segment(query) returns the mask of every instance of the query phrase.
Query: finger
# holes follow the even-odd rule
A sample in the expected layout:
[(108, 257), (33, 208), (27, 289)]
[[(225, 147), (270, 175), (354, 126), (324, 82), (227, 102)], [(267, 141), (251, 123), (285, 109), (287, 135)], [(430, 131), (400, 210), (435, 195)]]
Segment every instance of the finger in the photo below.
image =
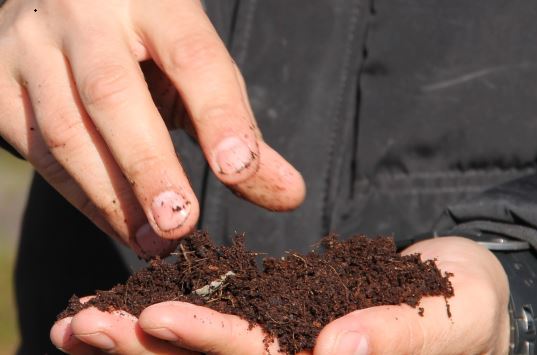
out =
[(145, 227), (147, 219), (128, 182), (122, 174), (98, 132), (81, 105), (64, 57), (59, 51), (51, 50), (42, 54), (49, 59), (31, 66), (21, 74), (27, 83), (27, 88), (35, 115), (37, 126), (49, 150), (57, 161), (84, 192), (91, 202), (127, 245), (131, 245), (142, 257), (163, 256), (168, 254), (175, 248), (175, 242), (161, 238), (149, 228)]
[(374, 307), (351, 313), (331, 323), (323, 329), (318, 338), (315, 347), (314, 354), (334, 355), (396, 354), (426, 354), (420, 351), (424, 346), (425, 336), (423, 327), (416, 310), (409, 307), (387, 306), (389, 307)]
[[(74, 335), (71, 326), (72, 317), (67, 317), (55, 322), (50, 332), (50, 338), (52, 343), (63, 352), (76, 355), (96, 354), (100, 353), (97, 349), (82, 342)], [(85, 303), (94, 296), (92, 296), (80, 298), (79, 303)]]
[[(232, 354), (236, 355), (245, 354), (261, 354), (266, 352), (265, 346), (263, 342), (265, 335), (260, 327), (249, 328), (248, 322), (236, 316), (219, 313), (208, 308), (180, 302), (164, 302), (146, 308), (140, 316), (139, 321), (140, 326), (145, 332), (158, 338), (168, 340), (187, 348), (209, 354)], [(274, 354), (279, 353), (277, 343), (273, 343), (269, 345), (269, 353)]]
[(195, 225), (199, 214), (197, 201), (176, 155), (168, 132), (164, 123), (152, 101), (139, 66), (121, 35), (123, 29), (111, 19), (103, 18), (100, 23), (86, 23), (96, 31), (79, 32), (73, 31), (72, 36), (66, 40), (66, 51), (82, 102), (85, 108), (121, 170), (129, 181), (153, 228), (158, 234), (167, 238), (177, 238), (191, 231)]
[(182, 349), (164, 340), (155, 338), (143, 332), (141, 328), (138, 326), (136, 317), (122, 311), (115, 311), (110, 313), (100, 311), (92, 307), (79, 312), (73, 319), (71, 323), (72, 331), (75, 337), (84, 343), (104, 351), (109, 352), (125, 354), (166, 354), (193, 355), (191, 351)]
[[(228, 185), (238, 196), (262, 207), (275, 211), (287, 211), (295, 209), (303, 202), (306, 192), (305, 184), (301, 174), (280, 155), (263, 141), (260, 131), (254, 121), (256, 135), (259, 139), (260, 161), (258, 170), (254, 175), (242, 182), (234, 185)], [(197, 139), (196, 135), (189, 124), (190, 120), (181, 118), (180, 126)], [(241, 84), (241, 91), (243, 91), (243, 99), (247, 100), (244, 84)], [(180, 112), (180, 103), (176, 107)], [(240, 74), (237, 69), (236, 74), (240, 77)], [(182, 113), (176, 112), (176, 117)], [(241, 76), (240, 81), (244, 83)], [(247, 106), (250, 105), (245, 101)]]
[(102, 230), (109, 235), (116, 236), (116, 234), (93, 203), (88, 199), (84, 192), (57, 161), (48, 149), (40, 133), (34, 116), (33, 109), (25, 89), (17, 83), (2, 83), (4, 89), (0, 98), (0, 106), (2, 110), (0, 114), (0, 134), (26, 159), (32, 164), (41, 176), (72, 204), (88, 217)]
[[(217, 134), (225, 135), (226, 127), (240, 127), (241, 122), (236, 122), (231, 118), (224, 117), (218, 120), (211, 120), (208, 125), (199, 128), (201, 120), (196, 117), (196, 110), (191, 109), (192, 105), (197, 106), (212, 105), (219, 102), (237, 102), (232, 105), (242, 112), (237, 117), (246, 115), (249, 119), (249, 128), (243, 125), (242, 129), (248, 128), (253, 131), (255, 136), (260, 139), (261, 135), (248, 102), (244, 81), (236, 66), (232, 61), (199, 6), (191, 4), (191, 11), (163, 11), (170, 16), (170, 23), (184, 23), (187, 29), (176, 26), (167, 26), (167, 21), (155, 16), (153, 19), (158, 19), (158, 24), (149, 16), (144, 16), (147, 22), (142, 23), (142, 28), (151, 28), (155, 31), (145, 33), (160, 63), (177, 85), (188, 108), (196, 130), (196, 136), (204, 149), (211, 165), (209, 144), (204, 144), (205, 134), (215, 130)], [(259, 141), (260, 160), (259, 165), (260, 170), (253, 175), (231, 186), (239, 195), (252, 202), (272, 210), (290, 210), (295, 208), (304, 200), (305, 190), (303, 179), (297, 171), (278, 154), (264, 143)], [(191, 37), (200, 36), (199, 32), (206, 35), (201, 36), (200, 43), (207, 47), (206, 51), (211, 53), (210, 57), (198, 59), (204, 64), (188, 63), (194, 59), (179, 61), (187, 64), (179, 65), (175, 57), (185, 55), (184, 51), (190, 51), (192, 48), (182, 48), (190, 42)], [(178, 28), (178, 32), (164, 31), (169, 36), (162, 36), (155, 30), (162, 27), (169, 28)], [(194, 104), (189, 100), (196, 100), (201, 97), (207, 99), (199, 104)], [(208, 88), (208, 83), (212, 83), (217, 80), (213, 88)], [(218, 170), (215, 165), (213, 160), (213, 170)], [(190, 26), (190, 22), (195, 22), (196, 26)], [(159, 2), (163, 6), (167, 6), (165, 2)], [(169, 48), (177, 48), (170, 53)], [(193, 91), (192, 98), (188, 94)], [(218, 122), (223, 122), (224, 128)]]
[(96, 206), (92, 204), (79, 186), (69, 175), (54, 158), (48, 149), (38, 129), (33, 109), (26, 90), (23, 84), (28, 84), (17, 69), (9, 70), (0, 65), (0, 87), (2, 94), (0, 98), (0, 135), (20, 154), (33, 165), (37, 172), (63, 196), (89, 218), (102, 230), (110, 236), (116, 236), (115, 232), (100, 214)]
[(256, 174), (247, 180), (232, 187), (240, 196), (251, 202), (270, 210), (279, 211), (287, 211), (295, 209), (303, 202), (306, 195), (306, 190), (305, 183), (300, 173), (279, 154), (263, 141), (262, 133), (258, 126), (249, 101), (246, 86), (244, 79), (237, 66), (233, 64), (235, 75), (240, 86), (242, 99), (244, 104), (247, 108), (253, 120), (254, 131), (259, 141), (260, 159), (260, 167)]
[(255, 133), (259, 140), (260, 160), (260, 166), (258, 172), (248, 180), (236, 185), (232, 187), (239, 195), (254, 203), (270, 210), (279, 211), (287, 211), (295, 209), (304, 201), (306, 194), (306, 189), (304, 181), (300, 173), (279, 154), (263, 141), (261, 132), (255, 119), (248, 97), (245, 81), (237, 66), (234, 63), (234, 69), (235, 75), (240, 86), (242, 99), (250, 114), (253, 119), (254, 129)]
[(260, 160), (260, 166), (258, 172), (248, 180), (236, 185), (232, 187), (237, 193), (253, 203), (274, 211), (286, 211), (296, 209), (303, 201), (306, 194), (306, 189), (304, 181), (300, 173), (279, 154), (263, 141), (261, 132), (255, 119), (248, 97), (245, 81), (237, 66), (233, 64), (235, 75), (240, 86), (242, 99), (252, 118), (254, 127), (254, 131), (259, 140)]
[(304, 200), (306, 193), (304, 181), (301, 175), (284, 159), (273, 149), (263, 142), (259, 144), (261, 158), (258, 172), (247, 180), (238, 184), (230, 186), (239, 196), (253, 203), (273, 211), (288, 211), (297, 208)]
[(150, 7), (141, 6), (137, 8), (141, 35), (148, 46), (152, 56), (169, 76), (176, 86), (187, 109), (197, 134), (198, 139), (210, 166), (220, 180), (227, 184), (236, 184), (252, 176), (257, 170), (259, 162), (259, 150), (252, 116), (243, 102), (240, 85), (235, 75), (233, 63), (225, 47), (203, 10), (199, 2), (193, 1), (178, 2), (171, 0), (162, 0)]
[(50, 336), (52, 343), (60, 350), (66, 353), (77, 355), (91, 355), (99, 353), (98, 349), (84, 343), (77, 338), (73, 333), (71, 326), (72, 317), (67, 317), (56, 322), (51, 329)]

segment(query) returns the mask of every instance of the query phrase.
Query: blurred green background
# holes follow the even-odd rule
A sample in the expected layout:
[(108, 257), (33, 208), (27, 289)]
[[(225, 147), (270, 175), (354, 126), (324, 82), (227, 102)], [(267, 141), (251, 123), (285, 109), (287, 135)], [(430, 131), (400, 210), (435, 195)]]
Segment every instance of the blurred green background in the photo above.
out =
[(0, 148), (0, 355), (14, 354), (18, 341), (13, 284), (13, 269), (20, 222), (24, 207), (31, 178), (32, 171), (29, 164), (14, 157)]

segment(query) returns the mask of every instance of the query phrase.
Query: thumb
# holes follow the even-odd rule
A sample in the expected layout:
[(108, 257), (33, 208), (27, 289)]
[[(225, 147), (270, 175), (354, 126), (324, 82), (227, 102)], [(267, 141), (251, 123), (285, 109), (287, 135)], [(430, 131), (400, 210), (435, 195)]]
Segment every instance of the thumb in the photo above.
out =
[[(442, 338), (430, 334), (440, 328), (437, 326), (427, 326), (428, 322), (443, 323), (449, 326), (449, 320), (447, 315), (435, 317), (431, 314), (420, 317), (417, 309), (406, 305), (401, 306), (383, 306), (368, 308), (350, 313), (332, 322), (323, 329), (318, 338), (314, 351), (314, 355), (337, 355), (398, 354), (437, 354), (440, 347), (444, 347), (440, 343), (432, 344), (430, 340)], [(445, 329), (443, 325), (439, 327)]]

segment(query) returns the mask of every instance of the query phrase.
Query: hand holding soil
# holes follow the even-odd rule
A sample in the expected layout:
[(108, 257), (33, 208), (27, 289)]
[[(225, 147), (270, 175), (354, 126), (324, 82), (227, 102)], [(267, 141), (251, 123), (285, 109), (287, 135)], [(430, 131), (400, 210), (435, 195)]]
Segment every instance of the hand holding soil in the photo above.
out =
[[(353, 354), (358, 350), (376, 354), (420, 353), (427, 354), (474, 352), (500, 353), (507, 348), (508, 335), (508, 317), (506, 309), (508, 291), (505, 277), (494, 279), (492, 275), (504, 275), (500, 266), (492, 254), (473, 242), (460, 238), (442, 238), (423, 242), (410, 247), (404, 254), (421, 253), (423, 260), (436, 258), (439, 269), (455, 273), (450, 279), (456, 295), (449, 299), (452, 317), (448, 317), (444, 297), (425, 297), (419, 302), (424, 311), (405, 305), (379, 306), (363, 303), (374, 300), (389, 303), (388, 298), (396, 297), (394, 304), (405, 302), (416, 306), (420, 296), (412, 298), (403, 287), (391, 294), (384, 286), (384, 292), (366, 297), (359, 291), (366, 288), (346, 289), (338, 279), (344, 280), (345, 273), (338, 273), (339, 278), (328, 277), (330, 268), (324, 268), (326, 288), (320, 283), (308, 291), (315, 293), (323, 289), (337, 290), (331, 299), (324, 299), (325, 306), (317, 309), (317, 315), (307, 320), (308, 330), (298, 328), (292, 317), (297, 314), (305, 314), (295, 305), (306, 304), (309, 310), (315, 309), (306, 290), (266, 309), (252, 301), (263, 292), (251, 292), (252, 298), (243, 301), (230, 291), (238, 285), (243, 290), (246, 285), (241, 277), (224, 273), (225, 263), (204, 265), (205, 271), (212, 269), (213, 275), (190, 286), (192, 291), (199, 290), (215, 281), (227, 283), (225, 287), (216, 284), (211, 292), (200, 295), (190, 291), (191, 298), (158, 303), (163, 295), (158, 292), (151, 293), (157, 298), (149, 301), (156, 304), (149, 307), (129, 301), (133, 307), (128, 311), (140, 317), (129, 316), (125, 311), (104, 312), (92, 307), (79, 312), (57, 322), (50, 334), (55, 345), (75, 354), (82, 354), (94, 348), (113, 350), (120, 353), (182, 353), (201, 352), (213, 354), (263, 354), (268, 343), (270, 353), (276, 353), (280, 347), (290, 352), (313, 347), (314, 354)], [(306, 263), (312, 263), (311, 257), (289, 254), (284, 261), (268, 266), (281, 274), (280, 266), (287, 264), (306, 270)], [(129, 297), (124, 288), (114, 294), (99, 292), (99, 298), (117, 308), (123, 301), (116, 296)], [(169, 287), (170, 279), (145, 280), (151, 288)], [(280, 340), (280, 344), (270, 342), (270, 338), (258, 327), (250, 328), (256, 321)], [(317, 340), (297, 344), (312, 328)], [(271, 283), (273, 294), (281, 298), (281, 285)], [(284, 285), (293, 285), (293, 276), (289, 274), (282, 279)], [(361, 304), (370, 308), (353, 311), (351, 304)], [(185, 300), (213, 308), (219, 311), (180, 301)], [(336, 298), (348, 295), (350, 290), (349, 303)], [(424, 268), (421, 275), (425, 275), (435, 270)], [(444, 282), (444, 291), (435, 293), (440, 294), (450, 290)], [(239, 314), (247, 320), (223, 312)], [(190, 255), (191, 250), (186, 247), (184, 255)], [(181, 251), (179, 259), (187, 262)], [(249, 262), (241, 255), (245, 267)], [(248, 305), (256, 311), (249, 314)], [(420, 294), (433, 294), (432, 289)], [(102, 309), (105, 303), (96, 302)], [(164, 264), (153, 264), (157, 269)], [(360, 275), (354, 275), (356, 280), (360, 280)], [(234, 306), (241, 302), (240, 309)], [(433, 281), (426, 276), (423, 280)]]

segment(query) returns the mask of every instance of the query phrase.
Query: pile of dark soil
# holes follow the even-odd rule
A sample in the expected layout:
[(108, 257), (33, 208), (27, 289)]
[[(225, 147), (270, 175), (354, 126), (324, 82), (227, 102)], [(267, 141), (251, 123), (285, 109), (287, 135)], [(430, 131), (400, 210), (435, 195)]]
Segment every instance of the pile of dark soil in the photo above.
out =
[[(449, 278), (452, 274), (442, 275), (432, 260), (422, 262), (418, 254), (402, 256), (397, 253), (393, 239), (385, 237), (371, 239), (361, 236), (352, 237), (346, 241), (339, 241), (335, 234), (324, 237), (320, 243), (324, 250), (317, 250), (305, 255), (289, 252), (281, 259), (265, 258), (263, 262), (263, 270), (259, 270), (255, 260), (259, 254), (245, 249), (243, 236), (236, 236), (233, 246), (215, 246), (206, 233), (198, 232), (183, 240), (176, 251), (177, 262), (172, 264), (157, 259), (151, 262), (149, 267), (131, 276), (125, 284), (117, 285), (109, 291), (97, 291), (95, 298), (81, 306), (76, 295), (71, 299), (67, 308), (58, 318), (70, 316), (87, 307), (94, 306), (103, 311), (123, 310), (137, 316), (149, 305), (170, 300), (178, 300), (206, 306), (218, 311), (239, 316), (253, 324), (259, 324), (267, 333), (265, 343), (270, 344), (274, 339), (278, 340), (281, 350), (293, 354), (306, 349), (312, 349), (316, 338), (322, 328), (331, 321), (355, 310), (380, 305), (397, 305), (403, 303), (417, 307), (422, 296), (441, 295), (447, 298), (454, 294)], [(419, 313), (423, 315), (423, 309), (419, 307)]]

